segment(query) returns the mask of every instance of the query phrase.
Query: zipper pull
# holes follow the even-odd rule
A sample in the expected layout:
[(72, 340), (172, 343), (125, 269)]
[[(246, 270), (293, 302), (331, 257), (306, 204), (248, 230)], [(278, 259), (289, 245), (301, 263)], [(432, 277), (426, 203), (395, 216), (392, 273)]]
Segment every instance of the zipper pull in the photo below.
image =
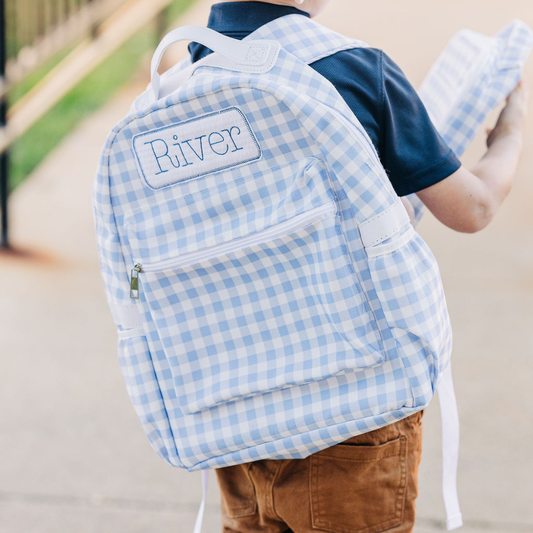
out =
[(139, 293), (140, 295), (139, 286), (139, 273), (142, 272), (142, 265), (137, 262), (131, 270), (130, 293), (130, 299), (139, 299)]

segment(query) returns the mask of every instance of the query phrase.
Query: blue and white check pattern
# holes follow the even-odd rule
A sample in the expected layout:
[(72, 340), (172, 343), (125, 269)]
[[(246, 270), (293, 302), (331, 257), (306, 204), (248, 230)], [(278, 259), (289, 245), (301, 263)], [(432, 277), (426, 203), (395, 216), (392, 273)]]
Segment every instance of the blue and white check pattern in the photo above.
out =
[[(527, 24), (519, 20), (513, 20), (491, 38), (469, 30), (462, 30), (454, 36), (432, 67), (419, 89), (419, 94), (438, 131), (451, 149), (460, 157), (471, 142), (489, 113), (506, 98), (521, 78), (523, 68), (533, 45), (533, 33)], [(421, 220), (425, 208), (416, 195), (408, 196), (415, 208), (417, 221)]]
[[(451, 330), (437, 262), (422, 239), (416, 232), (397, 251), (367, 255), (358, 228), (360, 224), (393, 205), (398, 199), (362, 127), (333, 86), (305, 63), (335, 50), (363, 45), (342, 37), (301, 16), (287, 16), (267, 24), (248, 38), (279, 38), (283, 47), (275, 67), (267, 74), (257, 76), (203, 67), (175, 93), (145, 108), (139, 105), (111, 131), (102, 154), (93, 195), (97, 240), (107, 298), (112, 306), (129, 306), (129, 271), (137, 261), (148, 269), (140, 274), (140, 298), (137, 303), (145, 333), (120, 331), (119, 356), (129, 394), (154, 449), (171, 464), (192, 470), (230, 465), (265, 458), (300, 458), (356, 435), (390, 424), (427, 406), (442, 371), (448, 364), (451, 348)], [(132, 149), (134, 135), (234, 106), (245, 114), (264, 154), (258, 161), (157, 190), (146, 187), (137, 170)], [(152, 271), (147, 266), (277, 226), (333, 202), (335, 212), (308, 221), (307, 225), (252, 246), (174, 269), (170, 266)], [(386, 242), (403, 239), (409, 226)]]

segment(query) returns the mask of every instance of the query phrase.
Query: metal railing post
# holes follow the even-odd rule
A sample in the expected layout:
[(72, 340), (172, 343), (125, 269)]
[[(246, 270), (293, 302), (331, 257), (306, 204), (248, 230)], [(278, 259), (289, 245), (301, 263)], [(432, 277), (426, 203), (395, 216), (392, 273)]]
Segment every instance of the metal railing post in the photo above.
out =
[[(0, 198), (1, 224), (0, 247), (5, 249), (9, 248), (8, 229), (8, 206), (9, 185), (8, 181), (9, 164), (8, 151), (6, 150), (0, 154)], [(0, 79), (5, 80), (5, 72), (7, 51), (6, 50), (6, 11), (5, 0), (0, 0)], [(7, 96), (5, 93), (0, 100), (0, 128), (5, 128), (7, 121)]]

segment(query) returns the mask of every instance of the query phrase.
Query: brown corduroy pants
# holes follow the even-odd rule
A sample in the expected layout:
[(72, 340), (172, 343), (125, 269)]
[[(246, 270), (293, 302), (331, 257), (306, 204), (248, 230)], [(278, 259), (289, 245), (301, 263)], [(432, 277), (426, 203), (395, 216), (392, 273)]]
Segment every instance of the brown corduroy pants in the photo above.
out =
[(422, 436), (422, 411), (393, 424), (365, 434), (354, 437), (303, 459), (265, 460), (217, 469), (217, 476), (221, 490), (223, 533), (332, 533), (376, 533), (384, 531), (392, 533), (407, 533), (413, 530), (415, 519), (415, 500), (418, 494), (418, 466), (420, 461)]

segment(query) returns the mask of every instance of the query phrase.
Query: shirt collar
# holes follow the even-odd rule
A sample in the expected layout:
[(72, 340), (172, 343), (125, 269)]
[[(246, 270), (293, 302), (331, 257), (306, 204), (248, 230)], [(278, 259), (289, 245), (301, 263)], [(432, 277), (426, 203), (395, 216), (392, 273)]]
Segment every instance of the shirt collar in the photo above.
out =
[(278, 18), (286, 15), (297, 14), (303, 15), (309, 17), (309, 14), (292, 6), (284, 6), (258, 1), (251, 1), (247, 2), (224, 2), (212, 5), (207, 27), (222, 33), (231, 32), (253, 32), (261, 26)]

